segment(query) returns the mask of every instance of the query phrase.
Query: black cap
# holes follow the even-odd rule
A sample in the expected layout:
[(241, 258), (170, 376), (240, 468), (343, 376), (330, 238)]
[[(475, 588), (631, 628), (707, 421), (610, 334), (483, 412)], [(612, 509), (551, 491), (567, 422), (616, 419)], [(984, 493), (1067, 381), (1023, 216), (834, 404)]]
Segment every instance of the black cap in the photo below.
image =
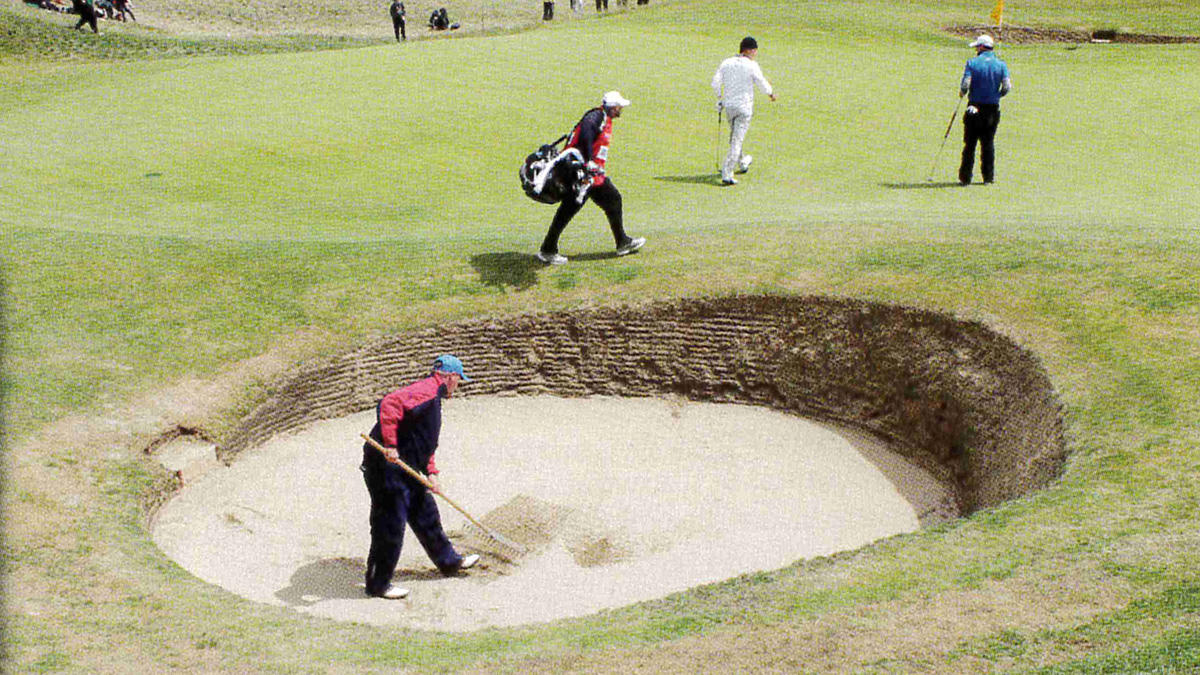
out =
[(758, 48), (758, 45), (756, 41), (753, 37), (748, 36), (743, 38), (740, 44), (739, 48), (739, 52), (745, 52), (745, 51)]

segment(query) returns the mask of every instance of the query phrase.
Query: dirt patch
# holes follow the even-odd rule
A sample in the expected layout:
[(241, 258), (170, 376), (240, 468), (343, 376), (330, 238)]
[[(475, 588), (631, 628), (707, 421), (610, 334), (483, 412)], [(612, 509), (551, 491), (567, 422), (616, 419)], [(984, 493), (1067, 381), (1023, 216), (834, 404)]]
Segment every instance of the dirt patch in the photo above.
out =
[(999, 37), (1002, 43), (1016, 44), (1067, 43), (1120, 43), (1143, 44), (1183, 44), (1200, 43), (1200, 36), (1131, 33), (1112, 29), (1102, 29), (1098, 30), (1045, 28), (1005, 25), (1001, 31), (994, 25), (975, 24), (950, 26), (943, 29), (951, 34), (965, 38), (973, 38), (983, 33)]

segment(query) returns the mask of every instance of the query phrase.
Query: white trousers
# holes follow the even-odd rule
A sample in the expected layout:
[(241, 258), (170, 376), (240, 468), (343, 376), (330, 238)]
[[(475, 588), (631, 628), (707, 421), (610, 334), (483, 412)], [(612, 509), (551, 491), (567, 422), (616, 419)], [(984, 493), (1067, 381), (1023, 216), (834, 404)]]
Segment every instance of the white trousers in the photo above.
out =
[(750, 125), (752, 113), (736, 109), (726, 110), (731, 130), (729, 151), (721, 169), (722, 178), (728, 180), (733, 178), (734, 173), (738, 168), (743, 156), (742, 152), (743, 142)]

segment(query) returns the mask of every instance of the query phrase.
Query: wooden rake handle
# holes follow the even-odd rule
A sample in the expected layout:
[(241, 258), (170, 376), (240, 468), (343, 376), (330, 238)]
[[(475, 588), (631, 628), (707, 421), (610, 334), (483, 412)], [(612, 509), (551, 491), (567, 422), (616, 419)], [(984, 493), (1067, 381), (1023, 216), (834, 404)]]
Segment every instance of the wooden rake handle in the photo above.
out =
[[(475, 525), (485, 532), (491, 531), (473, 518), (468, 512), (440, 490), (436, 490), (431, 482), (423, 475), (409, 466), (403, 461), (398, 458), (394, 460), (387, 459), (392, 463), (397, 465), (432, 492), (438, 495)], [(375, 440), (366, 434), (360, 433), (361, 437), (386, 457), (386, 449)]]

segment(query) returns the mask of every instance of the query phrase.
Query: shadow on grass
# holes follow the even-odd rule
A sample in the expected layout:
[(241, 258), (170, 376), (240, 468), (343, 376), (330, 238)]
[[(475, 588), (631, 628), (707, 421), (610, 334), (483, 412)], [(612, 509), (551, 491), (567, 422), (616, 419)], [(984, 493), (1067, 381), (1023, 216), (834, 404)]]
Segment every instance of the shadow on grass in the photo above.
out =
[[(537, 272), (549, 266), (539, 261), (534, 254), (515, 252), (503, 252), (476, 255), (471, 258), (470, 263), (479, 275), (482, 283), (488, 286), (500, 288), (512, 288), (518, 290), (526, 290), (539, 283)], [(613, 259), (618, 257), (615, 250), (600, 252), (593, 252), (569, 256), (570, 263), (581, 263)]]
[(571, 262), (585, 262), (612, 259), (618, 257), (614, 249), (613, 251), (586, 253), (578, 255), (572, 256), (569, 258)]
[(289, 585), (275, 592), (278, 599), (291, 606), (310, 606), (322, 601), (334, 599), (354, 599), (364, 597), (364, 579), (366, 567), (364, 559), (339, 557), (318, 560), (298, 568), (289, 579)]
[(471, 257), (470, 263), (479, 275), (481, 282), (487, 286), (502, 288), (510, 287), (519, 290), (525, 290), (532, 287), (538, 283), (537, 271), (545, 266), (533, 254), (516, 252), (485, 253)]
[(720, 176), (715, 173), (683, 176), (655, 176), (654, 180), (666, 182), (710, 185), (718, 187), (722, 187)]
[(956, 181), (944, 181), (940, 182), (921, 182), (899, 183), (880, 183), (879, 186), (890, 189), (901, 189), (905, 190), (914, 189), (936, 189), (954, 187), (960, 187), (960, 183)]

